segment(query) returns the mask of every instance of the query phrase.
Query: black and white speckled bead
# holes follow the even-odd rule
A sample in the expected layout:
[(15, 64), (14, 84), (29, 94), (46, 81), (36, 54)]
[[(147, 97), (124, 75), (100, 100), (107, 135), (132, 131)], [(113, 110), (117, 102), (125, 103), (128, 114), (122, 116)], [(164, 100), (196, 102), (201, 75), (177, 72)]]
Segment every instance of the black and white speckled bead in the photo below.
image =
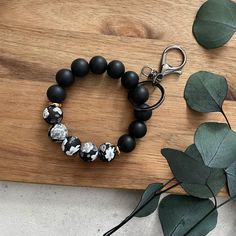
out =
[(62, 142), (68, 135), (68, 130), (64, 124), (58, 123), (60, 124), (55, 124), (50, 127), (48, 131), (48, 135), (53, 141), (58, 142)]
[(81, 142), (78, 137), (73, 136), (69, 136), (67, 137), (63, 140), (63, 141), (61, 146), (62, 150), (66, 155), (71, 156), (75, 155), (79, 152), (81, 144)]
[(44, 119), (47, 123), (52, 124), (60, 123), (63, 117), (63, 113), (61, 108), (53, 104), (49, 106), (44, 109), (43, 113), (43, 117)]
[(117, 151), (116, 146), (110, 143), (102, 143), (104, 144), (100, 145), (98, 152), (98, 154), (101, 160), (106, 162), (110, 162), (116, 157)]
[(97, 158), (98, 154), (98, 149), (95, 144), (94, 144), (91, 142), (84, 142), (86, 143), (82, 143), (79, 151), (79, 154), (82, 160), (83, 159), (85, 161), (90, 162), (94, 161)]

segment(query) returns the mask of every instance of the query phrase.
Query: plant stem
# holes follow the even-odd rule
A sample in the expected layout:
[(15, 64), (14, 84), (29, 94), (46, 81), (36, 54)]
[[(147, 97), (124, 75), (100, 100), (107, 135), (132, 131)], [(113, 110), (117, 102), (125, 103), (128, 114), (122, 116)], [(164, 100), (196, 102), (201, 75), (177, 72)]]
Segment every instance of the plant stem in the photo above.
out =
[(186, 236), (191, 232), (189, 231), (191, 231), (198, 225), (203, 221), (212, 213), (216, 210), (229, 202), (236, 197), (236, 195), (232, 196), (234, 197), (231, 197), (224, 202), (215, 207), (211, 210), (199, 221), (192, 227), (191, 226), (190, 230), (186, 231), (188, 232), (183, 235)]
[(214, 199), (214, 208), (211, 210), (199, 221), (188, 230), (187, 233), (184, 234), (184, 236), (188, 235), (193, 229), (208, 217), (211, 213), (217, 209), (217, 200), (212, 190), (207, 183), (206, 186), (208, 188), (212, 195)]
[(186, 236), (196, 227), (202, 222), (213, 212), (218, 208), (216, 208), (215, 207), (211, 210), (200, 220), (187, 231), (188, 232), (183, 235)]
[(172, 178), (166, 182), (164, 183), (162, 188), (163, 188), (168, 185), (168, 184), (174, 180), (175, 180), (175, 177)]
[(235, 199), (236, 195), (233, 196), (229, 198), (229, 199), (222, 203), (218, 205), (217, 209), (221, 207), (229, 202), (234, 199)]
[(214, 203), (216, 209), (217, 207), (217, 200), (215, 195), (212, 190), (208, 184), (206, 184), (207, 187), (211, 193), (213, 198), (214, 198)]
[[(164, 193), (177, 186), (181, 184), (179, 182), (169, 187), (162, 191), (159, 190), (153, 193), (147, 201), (140, 207), (136, 209), (127, 217), (119, 224), (104, 234), (103, 236), (109, 236), (111, 235), (124, 225), (129, 221), (141, 210), (150, 202), (156, 197), (162, 195), (160, 194)], [(170, 183), (174, 178), (173, 178), (163, 185), (163, 187)]]
[(225, 119), (230, 129), (231, 129), (231, 126), (227, 117), (222, 108), (220, 108), (221, 112)]

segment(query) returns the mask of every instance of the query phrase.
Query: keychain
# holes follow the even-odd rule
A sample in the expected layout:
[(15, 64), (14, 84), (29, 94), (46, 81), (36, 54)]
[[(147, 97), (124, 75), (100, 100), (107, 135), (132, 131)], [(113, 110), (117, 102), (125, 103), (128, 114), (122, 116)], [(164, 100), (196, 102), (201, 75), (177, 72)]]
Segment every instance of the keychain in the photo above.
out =
[[(49, 127), (48, 134), (49, 138), (53, 141), (61, 144), (61, 149), (67, 156), (74, 157), (78, 154), (83, 161), (92, 162), (98, 157), (105, 162), (110, 162), (121, 152), (128, 153), (134, 150), (136, 146), (136, 139), (140, 139), (146, 135), (147, 129), (145, 122), (151, 118), (153, 110), (160, 106), (164, 100), (165, 95), (165, 91), (161, 83), (162, 79), (166, 76), (173, 73), (181, 74), (181, 70), (186, 62), (186, 53), (180, 46), (170, 46), (165, 49), (162, 55), (160, 72), (148, 66), (144, 66), (141, 71), (141, 75), (145, 77), (146, 80), (139, 82), (139, 77), (137, 73), (133, 71), (125, 71), (125, 66), (120, 60), (113, 60), (109, 64), (103, 56), (94, 56), (89, 63), (84, 58), (79, 58), (73, 61), (71, 65), (71, 69), (61, 69), (56, 74), (56, 80), (57, 84), (50, 86), (47, 91), (47, 96), (50, 103), (43, 111), (43, 117), (46, 122), (52, 126)], [(98, 148), (93, 142), (89, 141), (81, 143), (80, 139), (76, 136), (70, 135), (66, 125), (61, 123), (63, 118), (62, 103), (66, 97), (66, 88), (72, 85), (75, 81), (75, 79), (86, 76), (89, 72), (100, 75), (106, 72), (109, 78), (118, 80), (120, 77), (122, 86), (128, 90), (128, 99), (133, 105), (135, 118), (128, 127), (128, 132), (122, 135), (118, 139), (117, 144), (113, 144), (108, 141), (104, 142)], [(170, 50), (178, 50), (183, 57), (182, 64), (176, 67), (173, 67), (166, 63), (166, 59), (167, 55)], [(146, 102), (149, 98), (149, 90), (143, 85), (152, 83), (151, 84), (160, 90), (161, 94), (160, 99), (153, 105), (149, 106)], [(83, 123), (79, 125), (83, 128)], [(104, 127), (107, 125), (104, 121)]]
[[(136, 97), (138, 96), (134, 93), (139, 93), (138, 88), (137, 86), (136, 91), (131, 92), (129, 95), (129, 99), (134, 106), (136, 110), (140, 111), (145, 110), (153, 110), (159, 107), (163, 102), (165, 98), (165, 90), (161, 84), (161, 82), (165, 76), (175, 73), (176, 74), (182, 74), (182, 69), (186, 63), (187, 61), (187, 56), (185, 52), (181, 47), (176, 45), (173, 45), (168, 47), (163, 51), (160, 66), (161, 69), (160, 72), (147, 65), (143, 67), (140, 74), (146, 78), (146, 80), (139, 82), (139, 85), (143, 85), (147, 84), (152, 83), (152, 85), (159, 89), (161, 93), (160, 99), (153, 105), (145, 107), (140, 107), (137, 103), (132, 97)], [(178, 50), (182, 57), (182, 63), (178, 66), (172, 66), (167, 63), (167, 57), (168, 53), (172, 50)]]

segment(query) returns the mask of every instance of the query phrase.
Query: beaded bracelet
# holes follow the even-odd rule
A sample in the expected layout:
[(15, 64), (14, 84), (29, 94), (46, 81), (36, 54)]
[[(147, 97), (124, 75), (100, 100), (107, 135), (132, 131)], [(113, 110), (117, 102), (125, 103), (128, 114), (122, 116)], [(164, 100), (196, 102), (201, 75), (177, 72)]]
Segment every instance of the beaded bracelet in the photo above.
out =
[[(144, 66), (140, 73), (148, 79), (140, 82), (138, 74), (133, 71), (129, 71), (125, 72), (125, 66), (120, 60), (113, 60), (108, 64), (105, 58), (101, 56), (94, 56), (89, 63), (84, 59), (80, 58), (73, 61), (71, 65), (71, 70), (67, 69), (61, 69), (56, 74), (56, 78), (57, 84), (50, 86), (47, 91), (47, 96), (51, 104), (43, 110), (43, 119), (52, 126), (48, 129), (48, 135), (54, 142), (61, 142), (62, 151), (69, 156), (74, 156), (78, 153), (82, 160), (89, 162), (94, 161), (98, 156), (103, 161), (108, 162), (112, 161), (121, 151), (127, 153), (133, 151), (136, 146), (136, 139), (142, 138), (146, 135), (147, 129), (145, 122), (150, 119), (152, 115), (152, 111), (162, 104), (164, 97), (164, 89), (160, 83), (164, 76), (171, 73), (181, 73), (182, 68), (186, 62), (186, 55), (182, 48), (175, 46), (170, 46), (163, 52), (161, 64), (162, 68), (160, 73), (148, 66)], [(129, 90), (128, 94), (128, 98), (134, 107), (134, 115), (136, 119), (129, 125), (128, 133), (121, 136), (118, 140), (117, 145), (106, 142), (100, 145), (99, 148), (92, 142), (81, 142), (79, 138), (75, 136), (69, 136), (67, 127), (63, 124), (61, 122), (63, 118), (63, 112), (61, 108), (62, 104), (66, 97), (66, 93), (65, 88), (72, 85), (75, 81), (75, 77), (85, 77), (90, 71), (95, 74), (102, 74), (106, 72), (110, 78), (115, 79), (121, 78), (121, 83), (123, 87)], [(166, 63), (166, 57), (168, 50), (176, 49), (180, 51), (183, 57), (183, 61), (181, 65), (177, 67), (172, 67)], [(161, 94), (160, 99), (153, 105), (149, 106), (146, 102), (149, 98), (149, 90), (143, 85), (146, 83), (151, 83), (160, 90)]]

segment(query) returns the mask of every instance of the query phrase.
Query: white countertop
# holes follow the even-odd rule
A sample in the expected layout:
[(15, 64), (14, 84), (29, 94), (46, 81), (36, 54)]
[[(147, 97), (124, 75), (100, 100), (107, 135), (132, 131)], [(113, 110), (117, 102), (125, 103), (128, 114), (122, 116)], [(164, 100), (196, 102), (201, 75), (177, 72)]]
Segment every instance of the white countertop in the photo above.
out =
[[(131, 212), (138, 202), (141, 192), (137, 191), (87, 188), (46, 185), (30, 184), (7, 182), (0, 182), (0, 236), (7, 236), (76, 236), (101, 236), (108, 230), (117, 224)], [(157, 213), (156, 212), (145, 218), (134, 218), (120, 230), (113, 234), (115, 236), (163, 236)], [(236, 235), (236, 203), (231, 203), (219, 209), (219, 214), (217, 227), (208, 235), (215, 236), (232, 236)], [(223, 198), (217, 198), (222, 202)]]

